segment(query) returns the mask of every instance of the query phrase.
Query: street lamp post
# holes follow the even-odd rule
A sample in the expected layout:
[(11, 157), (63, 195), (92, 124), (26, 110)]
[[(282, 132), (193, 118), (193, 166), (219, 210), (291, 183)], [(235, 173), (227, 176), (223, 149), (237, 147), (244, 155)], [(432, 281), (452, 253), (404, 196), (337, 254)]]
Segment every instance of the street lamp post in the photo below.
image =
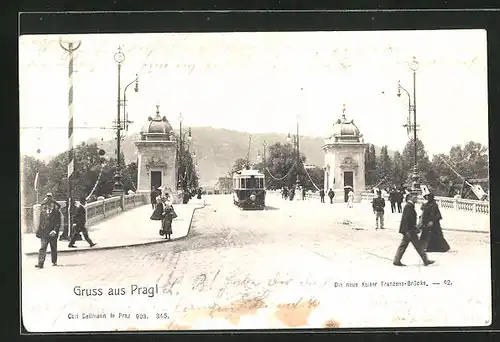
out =
[(136, 78), (125, 87), (123, 96), (123, 100), (124, 120), (124, 126), (127, 131), (128, 129), (128, 125), (133, 122), (128, 120), (128, 115), (126, 108), (127, 104), (126, 96), (127, 90), (129, 87), (131, 85), (135, 83), (134, 91), (137, 92), (139, 91), (138, 84), (138, 76), (136, 73)]
[(408, 121), (408, 126), (412, 126), (413, 131), (414, 153), (414, 164), (412, 178), (412, 185), (414, 193), (419, 191), (419, 185), (417, 150), (417, 132), (416, 109), (416, 72), (419, 68), (419, 64), (415, 57), (413, 57), (412, 61), (408, 64), (413, 73), (413, 106), (411, 103), (411, 97), (408, 91), (400, 85), (400, 82), (398, 82), (398, 91), (397, 95), (401, 97), (401, 89), (407, 93), (409, 100), (409, 121), (411, 113), (413, 110), (413, 125), (409, 122)]
[(116, 194), (123, 194), (123, 185), (121, 181), (120, 166), (120, 160), (121, 128), (121, 74), (121, 65), (125, 59), (125, 55), (121, 51), (121, 46), (118, 51), (114, 56), (115, 61), (117, 64), (117, 73), (118, 77), (117, 92), (117, 115), (116, 124), (117, 154), (117, 162), (116, 171), (114, 177), (115, 180), (113, 192)]

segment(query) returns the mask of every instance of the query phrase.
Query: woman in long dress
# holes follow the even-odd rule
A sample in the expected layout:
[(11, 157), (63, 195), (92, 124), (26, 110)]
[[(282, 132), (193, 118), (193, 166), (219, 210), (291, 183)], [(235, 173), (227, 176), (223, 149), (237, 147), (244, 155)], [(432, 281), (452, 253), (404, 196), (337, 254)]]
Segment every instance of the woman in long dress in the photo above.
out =
[(424, 249), (428, 252), (446, 252), (451, 248), (444, 237), (440, 223), (442, 217), (440, 211), (433, 194), (428, 194), (424, 197), (427, 201), (422, 206), (422, 232), (420, 239)]
[(348, 199), (347, 206), (348, 208), (352, 208), (353, 207), (354, 195), (353, 191), (354, 190), (350, 189), (348, 195)]
[(172, 228), (173, 213), (172, 200), (168, 193), (167, 193), (161, 197), (161, 201), (163, 208), (162, 231), (165, 236), (166, 240), (171, 240)]

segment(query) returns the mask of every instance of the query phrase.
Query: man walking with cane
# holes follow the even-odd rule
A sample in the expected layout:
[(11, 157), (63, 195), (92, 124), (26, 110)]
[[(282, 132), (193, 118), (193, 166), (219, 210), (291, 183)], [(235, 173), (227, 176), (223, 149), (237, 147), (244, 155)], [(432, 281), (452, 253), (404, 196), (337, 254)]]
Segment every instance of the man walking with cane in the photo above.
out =
[(86, 213), (85, 206), (86, 200), (83, 196), (79, 201), (76, 202), (76, 210), (74, 217), (74, 222), (75, 227), (73, 235), (69, 243), (68, 247), (76, 248), (75, 243), (77, 234), (81, 232), (88, 243), (92, 247), (96, 245), (90, 238), (88, 234), (87, 228), (85, 227), (86, 223)]
[(415, 209), (415, 205), (417, 198), (416, 194), (409, 193), (406, 198), (407, 202), (403, 210), (402, 216), (400, 224), (399, 233), (403, 235), (402, 239), (396, 253), (393, 263), (396, 266), (406, 266), (400, 262), (401, 260), (410, 242), (411, 242), (414, 247), (422, 259), (425, 267), (434, 263), (434, 261), (428, 259), (426, 254), (418, 238), (417, 229), (417, 214)]
[(46, 198), (42, 203), (42, 209), (39, 226), (36, 235), (41, 241), (41, 246), (38, 257), (38, 263), (34, 266), (39, 269), (43, 268), (46, 256), (47, 247), (50, 245), (52, 266), (57, 266), (57, 236), (59, 232), (61, 224), (61, 214), (56, 208), (55, 201)]

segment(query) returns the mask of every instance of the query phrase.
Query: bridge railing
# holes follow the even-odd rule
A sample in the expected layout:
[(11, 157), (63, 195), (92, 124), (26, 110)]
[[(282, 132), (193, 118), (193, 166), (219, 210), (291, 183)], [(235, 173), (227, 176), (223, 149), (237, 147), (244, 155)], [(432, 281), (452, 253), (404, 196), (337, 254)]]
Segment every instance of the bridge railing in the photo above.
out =
[[(464, 199), (458, 199), (447, 197), (441, 197), (437, 196), (435, 199), (441, 209), (456, 210), (463, 212), (482, 214), (488, 215), (490, 211), (489, 201), (472, 200)], [(361, 200), (371, 202), (376, 195), (373, 193), (363, 192), (365, 193), (361, 193)], [(319, 193), (307, 192), (306, 197), (308, 199), (319, 199)], [(275, 195), (281, 195), (280, 191), (275, 190), (267, 192)], [(383, 196), (386, 201), (388, 201), (388, 194)]]
[(141, 205), (147, 204), (147, 199), (145, 195), (141, 194), (132, 194), (130, 195), (125, 195), (122, 197), (119, 196), (93, 202), (86, 205), (87, 223), (89, 226), (108, 217), (115, 215), (120, 212), (134, 208)]
[[(458, 198), (442, 197), (436, 196), (435, 199), (439, 207), (443, 209), (454, 210), (465, 212), (475, 213), (480, 214), (484, 214), (488, 215), (490, 211), (489, 201), (471, 200)], [(362, 201), (371, 201), (376, 195), (372, 193), (362, 193)], [(388, 195), (383, 197), (388, 201)]]
[[(100, 221), (119, 213), (148, 203), (148, 199), (146, 195), (142, 194), (132, 194), (130, 195), (118, 196), (96, 201), (85, 205), (86, 211), (86, 218), (88, 227)], [(32, 210), (33, 214), (31, 219), (33, 223), (31, 226), (26, 220), (31, 218), (26, 216), (22, 218), (22, 222), (24, 221), (22, 232), (34, 232), (38, 226), (40, 217), (41, 208), (41, 204), (34, 205)], [(61, 212), (64, 212), (66, 205), (64, 201), (57, 201), (61, 206)], [(62, 221), (65, 218), (61, 217)]]

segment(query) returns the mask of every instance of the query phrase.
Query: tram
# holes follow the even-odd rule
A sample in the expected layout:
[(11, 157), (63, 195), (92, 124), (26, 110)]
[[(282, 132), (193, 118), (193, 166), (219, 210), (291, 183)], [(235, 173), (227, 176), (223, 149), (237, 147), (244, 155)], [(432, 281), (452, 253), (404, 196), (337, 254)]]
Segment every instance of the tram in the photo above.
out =
[(244, 169), (233, 174), (233, 203), (242, 209), (252, 209), (263, 210), (265, 207), (265, 198), (266, 194), (264, 174), (263, 174), (256, 170), (250, 169)]

